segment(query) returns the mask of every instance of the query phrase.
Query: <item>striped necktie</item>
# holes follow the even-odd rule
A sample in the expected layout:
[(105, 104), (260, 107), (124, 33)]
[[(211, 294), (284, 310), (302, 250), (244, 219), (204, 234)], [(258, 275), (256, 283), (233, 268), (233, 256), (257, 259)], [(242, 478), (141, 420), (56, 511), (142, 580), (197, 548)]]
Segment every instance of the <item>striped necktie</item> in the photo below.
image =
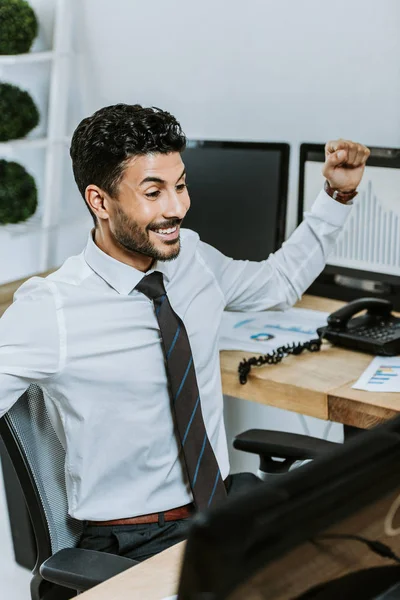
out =
[(154, 272), (141, 280), (135, 288), (152, 300), (161, 335), (167, 375), (170, 388), (171, 402), (175, 417), (176, 426), (183, 453), (184, 461), (194, 500), (197, 509), (201, 510), (215, 505), (226, 497), (226, 489), (214, 453), (207, 435), (202, 414), (200, 398), (189, 340), (185, 327), (181, 319), (174, 311), (171, 306), (164, 287), (162, 273)]

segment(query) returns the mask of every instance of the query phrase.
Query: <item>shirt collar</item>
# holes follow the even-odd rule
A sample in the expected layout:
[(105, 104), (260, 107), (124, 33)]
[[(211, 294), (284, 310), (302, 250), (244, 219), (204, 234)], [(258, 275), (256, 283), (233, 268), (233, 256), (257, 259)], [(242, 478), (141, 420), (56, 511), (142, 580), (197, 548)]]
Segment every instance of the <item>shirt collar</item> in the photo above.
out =
[(87, 243), (84, 253), (85, 260), (91, 269), (95, 272), (121, 295), (129, 295), (144, 276), (156, 271), (163, 273), (164, 281), (169, 281), (168, 267), (166, 263), (162, 261), (156, 261), (152, 268), (145, 273), (110, 256), (101, 250), (95, 243), (93, 239), (93, 234), (94, 230), (90, 230)]

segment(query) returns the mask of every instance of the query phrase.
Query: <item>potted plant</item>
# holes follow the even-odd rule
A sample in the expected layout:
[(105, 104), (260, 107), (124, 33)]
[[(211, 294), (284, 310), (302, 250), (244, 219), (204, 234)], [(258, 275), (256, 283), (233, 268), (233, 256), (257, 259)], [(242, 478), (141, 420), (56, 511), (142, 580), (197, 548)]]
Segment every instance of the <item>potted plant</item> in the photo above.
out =
[(13, 85), (6, 83), (0, 83), (0, 142), (22, 138), (26, 136), (39, 123), (39, 112), (34, 102), (29, 93)]
[(38, 24), (36, 16), (33, 10), (27, 1), (23, 0), (0, 0), (0, 54), (11, 55), (30, 52), (29, 51), (38, 31)]
[(15, 162), (2, 159), (0, 162), (0, 225), (13, 224), (23, 222), (30, 218), (35, 212), (37, 208), (37, 189), (34, 178), (25, 170), (23, 166)]

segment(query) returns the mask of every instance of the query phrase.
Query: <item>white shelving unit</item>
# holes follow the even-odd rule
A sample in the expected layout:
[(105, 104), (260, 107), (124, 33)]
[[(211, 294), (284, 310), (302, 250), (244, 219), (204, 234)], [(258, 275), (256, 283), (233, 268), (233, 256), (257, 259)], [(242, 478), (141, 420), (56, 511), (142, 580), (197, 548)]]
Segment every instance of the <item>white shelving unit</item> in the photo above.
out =
[[(50, 63), (50, 74), (48, 100), (47, 132), (45, 137), (34, 138), (32, 137), (0, 143), (0, 155), (5, 158), (18, 161), (18, 154), (20, 150), (29, 151), (41, 150), (45, 152), (44, 169), (44, 181), (41, 192), (38, 213), (24, 223), (2, 226), (1, 230), (6, 232), (10, 235), (21, 235), (34, 231), (41, 231), (40, 242), (40, 270), (47, 270), (51, 264), (52, 254), (55, 250), (56, 238), (63, 181), (63, 153), (69, 140), (66, 135), (67, 115), (69, 95), (69, 77), (71, 50), (71, 12), (68, 0), (55, 0), (53, 46), (52, 50), (15, 55), (0, 55), (0, 77), (2, 73), (2, 68), (17, 65), (27, 66), (42, 63)], [(7, 81), (7, 77), (3, 76), (2, 80)]]
[(43, 62), (52, 60), (54, 55), (54, 51), (45, 51), (41, 52), (33, 52), (15, 55), (0, 55), (0, 66), (4, 65), (8, 65), (25, 64)]
[(34, 149), (35, 148), (45, 148), (48, 144), (48, 137), (42, 138), (28, 138), (15, 140), (11, 140), (6, 142), (0, 142), (0, 149), (3, 153), (14, 149), (16, 150), (26, 148)]

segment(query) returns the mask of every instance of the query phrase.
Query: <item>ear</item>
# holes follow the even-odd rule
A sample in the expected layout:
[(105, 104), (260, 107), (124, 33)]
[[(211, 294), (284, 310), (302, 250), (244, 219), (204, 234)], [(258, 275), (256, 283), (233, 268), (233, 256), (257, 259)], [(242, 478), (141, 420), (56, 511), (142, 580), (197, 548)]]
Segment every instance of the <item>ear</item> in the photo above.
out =
[(85, 199), (88, 205), (98, 219), (108, 220), (109, 216), (110, 204), (110, 199), (106, 193), (102, 189), (95, 185), (90, 184), (85, 191)]

